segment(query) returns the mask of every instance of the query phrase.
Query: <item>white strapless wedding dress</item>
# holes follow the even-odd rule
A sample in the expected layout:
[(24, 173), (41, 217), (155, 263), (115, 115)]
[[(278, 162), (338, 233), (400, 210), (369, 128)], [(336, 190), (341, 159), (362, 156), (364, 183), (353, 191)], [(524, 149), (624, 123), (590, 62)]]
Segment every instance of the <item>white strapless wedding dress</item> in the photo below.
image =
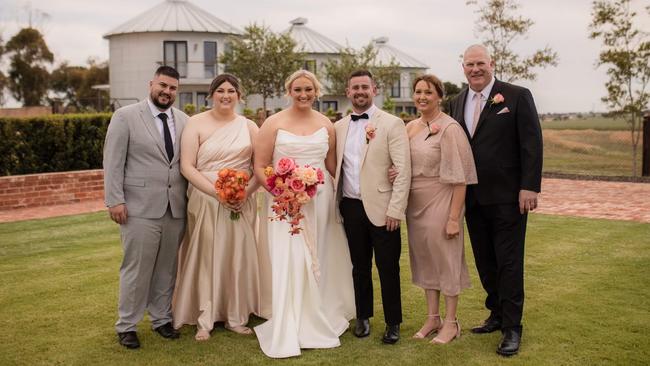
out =
[[(274, 164), (282, 157), (292, 157), (299, 166), (307, 164), (322, 169), (326, 176), (324, 184), (318, 186), (318, 191), (311, 201), (301, 209), (306, 218), (300, 223), (304, 230), (298, 235), (289, 234), (290, 225), (283, 221), (270, 221), (272, 197), (267, 193), (265, 211), (260, 228), (260, 240), (267, 240), (271, 259), (272, 281), (272, 319), (254, 328), (262, 350), (269, 357), (282, 358), (300, 355), (300, 348), (332, 348), (340, 345), (339, 336), (349, 327), (349, 320), (355, 316), (354, 292), (352, 278), (352, 266), (346, 238), (342, 224), (336, 222), (334, 193), (332, 180), (326, 170), (324, 162), (328, 149), (328, 133), (324, 127), (311, 135), (300, 136), (281, 129), (277, 131), (273, 159)], [(318, 279), (314, 275), (311, 256), (305, 240), (306, 234), (315, 246), (320, 272)]]

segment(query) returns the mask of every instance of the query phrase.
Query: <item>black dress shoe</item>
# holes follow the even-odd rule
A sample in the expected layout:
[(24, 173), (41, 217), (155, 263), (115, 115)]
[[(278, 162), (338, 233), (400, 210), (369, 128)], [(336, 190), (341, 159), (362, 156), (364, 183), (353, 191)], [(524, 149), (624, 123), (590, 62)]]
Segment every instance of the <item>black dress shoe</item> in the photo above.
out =
[(120, 344), (125, 347), (129, 349), (135, 349), (140, 347), (140, 343), (136, 332), (134, 331), (130, 331), (126, 332), (119, 332), (117, 333), (119, 341)]
[(386, 330), (382, 338), (382, 342), (388, 344), (394, 344), (399, 340), (400, 336), (400, 325), (398, 324), (396, 325), (388, 325), (386, 326)]
[(505, 357), (516, 355), (519, 351), (521, 339), (521, 329), (515, 328), (508, 328), (503, 330), (503, 336), (501, 341), (498, 347), (496, 352), (500, 355)]
[(175, 330), (170, 322), (163, 325), (154, 329), (157, 333), (158, 333), (163, 337), (169, 339), (176, 339), (180, 337), (180, 333), (176, 330)]
[(495, 331), (500, 330), (502, 326), (501, 319), (492, 315), (486, 319), (482, 325), (472, 328), (470, 332), (477, 334), (482, 334), (491, 333)]
[(354, 331), (354, 335), (359, 338), (367, 337), (370, 333), (370, 326), (369, 319), (356, 319), (355, 327)]

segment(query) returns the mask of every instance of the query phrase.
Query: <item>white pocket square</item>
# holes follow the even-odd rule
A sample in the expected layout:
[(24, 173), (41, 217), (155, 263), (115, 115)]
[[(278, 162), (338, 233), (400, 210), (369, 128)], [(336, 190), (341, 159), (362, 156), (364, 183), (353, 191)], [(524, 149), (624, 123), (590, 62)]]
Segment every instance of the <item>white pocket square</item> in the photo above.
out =
[(509, 107), (504, 107), (504, 108), (500, 110), (497, 114), (497, 115), (500, 114), (508, 113), (511, 111), (507, 108)]

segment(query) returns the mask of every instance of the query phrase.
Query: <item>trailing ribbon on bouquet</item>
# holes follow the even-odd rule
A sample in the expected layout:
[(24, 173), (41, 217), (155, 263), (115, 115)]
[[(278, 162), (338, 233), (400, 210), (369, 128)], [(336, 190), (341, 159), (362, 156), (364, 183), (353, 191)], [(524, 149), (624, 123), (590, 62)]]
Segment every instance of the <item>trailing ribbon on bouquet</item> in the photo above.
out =
[(300, 234), (303, 230), (303, 238), (312, 258), (312, 270), (317, 280), (320, 274), (315, 241), (310, 223), (306, 222), (307, 232), (300, 224), (301, 220), (309, 220), (300, 209), (317, 194), (317, 185), (324, 183), (324, 174), (322, 170), (308, 165), (301, 167), (296, 165), (295, 160), (291, 158), (285, 157), (278, 160), (275, 167), (267, 167), (265, 171), (267, 188), (274, 197), (271, 208), (274, 214), (269, 220), (287, 221), (290, 225), (289, 234), (294, 235)]

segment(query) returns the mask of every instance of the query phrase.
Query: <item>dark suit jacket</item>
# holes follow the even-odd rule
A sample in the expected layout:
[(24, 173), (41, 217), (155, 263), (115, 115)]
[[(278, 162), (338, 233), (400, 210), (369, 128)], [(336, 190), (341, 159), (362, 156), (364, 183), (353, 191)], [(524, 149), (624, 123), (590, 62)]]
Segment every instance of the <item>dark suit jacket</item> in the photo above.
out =
[[(540, 192), (543, 154), (541, 127), (532, 95), (528, 89), (496, 80), (490, 93), (489, 100), (482, 111), (473, 137), (471, 137), (465, 124), (464, 111), (468, 88), (463, 89), (457, 97), (451, 100), (449, 108), (451, 116), (462, 125), (470, 141), (478, 174), (478, 184), (468, 186), (468, 205), (473, 199), (484, 205), (494, 204), (517, 203), (520, 189)], [(504, 98), (503, 102), (494, 105), (490, 100), (499, 92)], [(510, 111), (506, 113), (498, 113), (506, 108)]]

